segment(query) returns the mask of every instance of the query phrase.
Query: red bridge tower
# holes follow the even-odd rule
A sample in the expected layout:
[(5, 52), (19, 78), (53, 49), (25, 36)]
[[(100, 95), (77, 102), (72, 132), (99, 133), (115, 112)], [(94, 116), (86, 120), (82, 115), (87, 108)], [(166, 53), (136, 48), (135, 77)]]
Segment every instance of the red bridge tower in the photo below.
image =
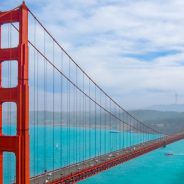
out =
[[(10, 24), (15, 22), (19, 23), (19, 45), (15, 48), (2, 48), (0, 44), (0, 47), (0, 184), (3, 184), (3, 152), (11, 152), (15, 154), (16, 160), (16, 184), (28, 184), (30, 179), (29, 174), (29, 113), (29, 97), (28, 74), (28, 10), (24, 2), (21, 6), (13, 10), (5, 12), (0, 12), (0, 42), (1, 44), (2, 38), (1, 29), (3, 24), (9, 23)], [(11, 136), (3, 135), (2, 130), (2, 104), (6, 102), (15, 102), (17, 107), (17, 131), (15, 136)], [(2, 63), (5, 61), (12, 61), (16, 60), (18, 64), (18, 85), (13, 88), (2, 88)]]

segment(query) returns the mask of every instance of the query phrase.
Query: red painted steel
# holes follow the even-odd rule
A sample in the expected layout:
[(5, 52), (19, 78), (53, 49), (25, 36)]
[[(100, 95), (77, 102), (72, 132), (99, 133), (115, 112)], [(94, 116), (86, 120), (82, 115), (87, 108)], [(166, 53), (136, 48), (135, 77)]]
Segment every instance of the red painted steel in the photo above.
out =
[[(30, 177), (29, 176), (30, 172), (29, 171), (29, 97), (28, 74), (28, 10), (24, 2), (21, 6), (13, 10), (6, 12), (0, 12), (0, 42), (1, 40), (1, 27), (3, 24), (16, 22), (19, 23), (19, 45), (15, 48), (0, 48), (0, 184), (4, 183), (3, 182), (3, 152), (13, 152), (16, 157), (16, 184), (29, 184)], [(15, 102), (17, 106), (17, 132), (16, 136), (6, 136), (2, 134), (2, 104), (5, 102)], [(1, 84), (2, 77), (1, 64), (6, 60), (10, 61), (17, 60), (18, 64), (18, 83), (17, 87), (13, 88), (3, 88)]]

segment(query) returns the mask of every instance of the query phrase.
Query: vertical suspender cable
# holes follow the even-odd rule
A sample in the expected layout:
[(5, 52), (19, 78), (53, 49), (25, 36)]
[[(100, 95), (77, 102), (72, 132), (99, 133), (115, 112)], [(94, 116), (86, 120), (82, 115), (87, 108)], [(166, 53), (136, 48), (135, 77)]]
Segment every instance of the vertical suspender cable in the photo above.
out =
[[(33, 126), (34, 126), (33, 130), (34, 128), (33, 132), (34, 136), (33, 137), (34, 141), (33, 145), (34, 149), (33, 151), (33, 155), (34, 159), (33, 157), (34, 171), (34, 177), (36, 174), (36, 51), (34, 48), (34, 71), (32, 72), (34, 72), (33, 76), (34, 74), (34, 78), (33, 87), (34, 85), (33, 89), (34, 88), (33, 100), (33, 104), (34, 108), (33, 106), (34, 121)], [(34, 45), (36, 45), (36, 21), (34, 18), (34, 29), (33, 27), (34, 31), (33, 35), (34, 39)]]
[[(55, 130), (55, 126), (54, 128), (55, 124), (55, 69), (53, 66), (52, 71), (52, 80), (53, 78), (52, 85), (53, 83), (52, 90), (52, 105), (53, 109), (51, 110), (53, 111), (52, 114), (53, 121), (52, 124), (52, 138), (53, 140), (52, 139), (53, 144), (52, 142), (53, 147), (52, 154), (52, 168), (54, 171), (55, 167), (55, 132), (54, 134)], [(53, 48), (52, 53), (53, 65), (55, 62), (55, 49), (54, 51), (55, 47), (54, 49), (55, 45), (54, 40), (52, 40)], [(54, 178), (54, 173), (52, 176), (53, 180)]]
[[(89, 98), (89, 155), (91, 159), (92, 155), (92, 147), (91, 149), (92, 145), (91, 138), (92, 131), (91, 127), (92, 129), (91, 123), (92, 125), (91, 116), (91, 101)], [(89, 79), (89, 95), (91, 98), (91, 84)]]
[[(76, 93), (76, 162), (78, 162), (79, 161), (78, 156), (79, 155), (78, 153), (79, 149), (78, 151), (79, 147), (78, 149), (79, 138), (79, 134), (78, 119), (79, 114), (78, 103), (78, 92), (76, 88), (75, 87)], [(78, 76), (78, 69), (76, 65), (76, 77), (75, 75), (76, 81), (76, 85), (78, 85), (78, 80), (77, 82)]]
[[(44, 171), (46, 174), (47, 170), (47, 161), (46, 146), (47, 148), (46, 144), (47, 142), (46, 127), (46, 119), (47, 121), (46, 114), (46, 99), (47, 101), (46, 95), (47, 87), (46, 89), (47, 81), (47, 63), (44, 57), (44, 99), (43, 97), (44, 101), (44, 134), (43, 132), (44, 138), (43, 137), (44, 141), (43, 139), (44, 145), (44, 149), (43, 147), (44, 151)], [(44, 30), (44, 56), (46, 53), (46, 34)]]
[[(110, 133), (110, 151), (112, 151), (113, 150), (112, 145), (112, 133)], [(110, 113), (110, 129), (111, 131), (112, 129), (112, 117)], [(112, 112), (112, 104), (111, 103), (112, 103), (110, 98), (110, 112), (111, 114)]]
[(37, 111), (35, 112), (37, 112), (36, 127), (36, 171), (37, 175), (39, 171), (38, 172), (39, 162), (39, 139), (38, 135), (39, 136), (38, 130), (39, 126), (38, 128), (39, 123), (38, 125), (39, 121), (39, 94), (38, 90), (39, 86), (39, 78), (38, 73), (39, 65), (38, 67), (39, 62), (39, 58), (38, 58), (39, 56), (37, 51), (36, 60), (36, 64), (37, 62), (36, 67), (36, 104), (37, 108), (36, 106)]
[[(69, 103), (68, 101), (69, 107), (68, 105), (69, 111), (68, 115), (69, 129), (69, 164), (71, 164), (71, 127), (70, 122), (71, 124), (70, 120), (71, 122), (71, 112), (70, 108), (71, 104), (70, 105), (71, 101), (70, 97), (71, 95), (71, 88), (70, 90), (71, 87), (69, 82), (69, 93), (68, 91), (69, 95)], [(71, 79), (71, 72), (70, 69), (71, 71), (71, 67), (70, 58), (69, 60), (69, 79)]]
[[(62, 160), (63, 153), (62, 155), (63, 151), (63, 145), (62, 147), (63, 143), (63, 136), (62, 138), (63, 134), (63, 128), (62, 130), (63, 122), (63, 110), (62, 106), (63, 102), (63, 90), (64, 92), (63, 87), (63, 76), (60, 76), (60, 167), (64, 166), (63, 165)], [(61, 64), (61, 72), (63, 69), (63, 53), (61, 50), (61, 62), (60, 60)]]
[[(85, 97), (83, 93), (82, 95), (82, 143), (83, 151), (82, 149), (83, 156), (82, 160), (84, 161), (85, 155), (85, 98), (84, 100)], [(82, 73), (82, 89), (84, 92), (84, 73)]]
[[(100, 139), (99, 143), (100, 141), (100, 146), (99, 155), (103, 154), (102, 153), (102, 134), (101, 136), (102, 132), (102, 114), (101, 109), (102, 111), (101, 106), (99, 110), (100, 110), (99, 114), (100, 112)], [(99, 93), (100, 97), (100, 102), (99, 102), (102, 107), (101, 96), (101, 91), (99, 92), (100, 94)], [(104, 130), (103, 129), (103, 131), (104, 131)]]
[[(95, 104), (95, 156), (97, 156), (97, 113), (96, 110), (97, 112), (96, 106), (96, 102)], [(96, 101), (96, 84), (95, 86), (95, 103)]]

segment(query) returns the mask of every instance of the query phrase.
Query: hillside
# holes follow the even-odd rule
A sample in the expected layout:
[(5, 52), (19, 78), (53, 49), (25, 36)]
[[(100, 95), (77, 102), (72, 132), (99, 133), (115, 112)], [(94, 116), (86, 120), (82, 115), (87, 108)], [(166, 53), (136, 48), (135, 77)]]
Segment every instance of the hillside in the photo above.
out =
[(146, 108), (149, 110), (166, 111), (171, 111), (180, 112), (184, 112), (184, 104), (169, 104), (167, 105), (156, 105)]
[(133, 115), (147, 124), (151, 125), (154, 128), (160, 129), (162, 131), (167, 134), (169, 134), (184, 131), (184, 112), (164, 111), (146, 110), (137, 110), (135, 111), (131, 111), (131, 112)]
[[(44, 117), (44, 112), (42, 111), (38, 111), (40, 112), (30, 112), (30, 123), (31, 125), (36, 124), (34, 125), (41, 124), (46, 124), (48, 125), (53, 123), (53, 120), (55, 125), (59, 125), (66, 126), (68, 122), (72, 128), (72, 126), (84, 127), (87, 128), (89, 127), (91, 128), (98, 127), (106, 127), (106, 128), (110, 127), (114, 129), (116, 129), (117, 125), (116, 123), (110, 123), (110, 120), (105, 118), (105, 114), (96, 113), (96, 119), (94, 118), (95, 116), (94, 112), (88, 113), (90, 112), (86, 112), (85, 117), (84, 117), (83, 113), (78, 112), (76, 113), (72, 112), (69, 114), (66, 112), (62, 112), (62, 114), (58, 112), (52, 113), (54, 112), (46, 112)], [(167, 134), (169, 134), (184, 131), (184, 112), (165, 111), (145, 110), (137, 110), (133, 111), (130, 111), (130, 113), (140, 120), (152, 127), (158, 129)], [(11, 112), (11, 122), (15, 122), (16, 117), (15, 112)], [(8, 122), (9, 118), (10, 119), (7, 113), (4, 113), (3, 120), (3, 122)], [(125, 116), (120, 116), (123, 117), (127, 117)], [(53, 115), (54, 115), (54, 119), (53, 119)]]

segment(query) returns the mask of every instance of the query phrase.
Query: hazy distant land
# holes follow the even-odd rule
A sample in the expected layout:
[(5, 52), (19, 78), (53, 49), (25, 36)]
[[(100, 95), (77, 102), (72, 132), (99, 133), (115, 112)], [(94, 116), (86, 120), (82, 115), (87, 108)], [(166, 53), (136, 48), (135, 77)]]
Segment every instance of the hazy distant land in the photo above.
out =
[(171, 111), (180, 112), (184, 112), (184, 104), (169, 104), (167, 105), (154, 105), (150, 107), (146, 108), (146, 109), (150, 110), (165, 111)]
[[(30, 124), (33, 125), (53, 125), (53, 120), (54, 122), (54, 126), (68, 126), (73, 127), (92, 128), (96, 128), (120, 130), (125, 130), (129, 127), (122, 123), (118, 123), (112, 119), (110, 120), (109, 116), (106, 116), (105, 114), (97, 112), (96, 115), (96, 119), (94, 118), (96, 113), (92, 112), (86, 112), (85, 115), (83, 113), (79, 112), (70, 112), (70, 114), (66, 112), (54, 112), (56, 113), (50, 112), (39, 111), (37, 112), (31, 111), (30, 114)], [(170, 105), (168, 108), (166, 105), (158, 106), (156, 106), (160, 108), (160, 111), (156, 110), (138, 110), (130, 111), (130, 113), (140, 120), (152, 127), (158, 129), (163, 132), (167, 134), (170, 134), (178, 132), (184, 131), (184, 112), (169, 111), (167, 110), (173, 107), (181, 111), (184, 106), (184, 105), (180, 105), (178, 106), (174, 105)], [(15, 112), (11, 112), (11, 121), (15, 122), (16, 117)], [(9, 113), (5, 112), (3, 118), (4, 122), (8, 122), (8, 114)], [(123, 117), (123, 114), (121, 114), (121, 117)], [(164, 108), (166, 109), (164, 112)], [(125, 122), (127, 121), (125, 118)], [(136, 126), (136, 124), (133, 125)]]

